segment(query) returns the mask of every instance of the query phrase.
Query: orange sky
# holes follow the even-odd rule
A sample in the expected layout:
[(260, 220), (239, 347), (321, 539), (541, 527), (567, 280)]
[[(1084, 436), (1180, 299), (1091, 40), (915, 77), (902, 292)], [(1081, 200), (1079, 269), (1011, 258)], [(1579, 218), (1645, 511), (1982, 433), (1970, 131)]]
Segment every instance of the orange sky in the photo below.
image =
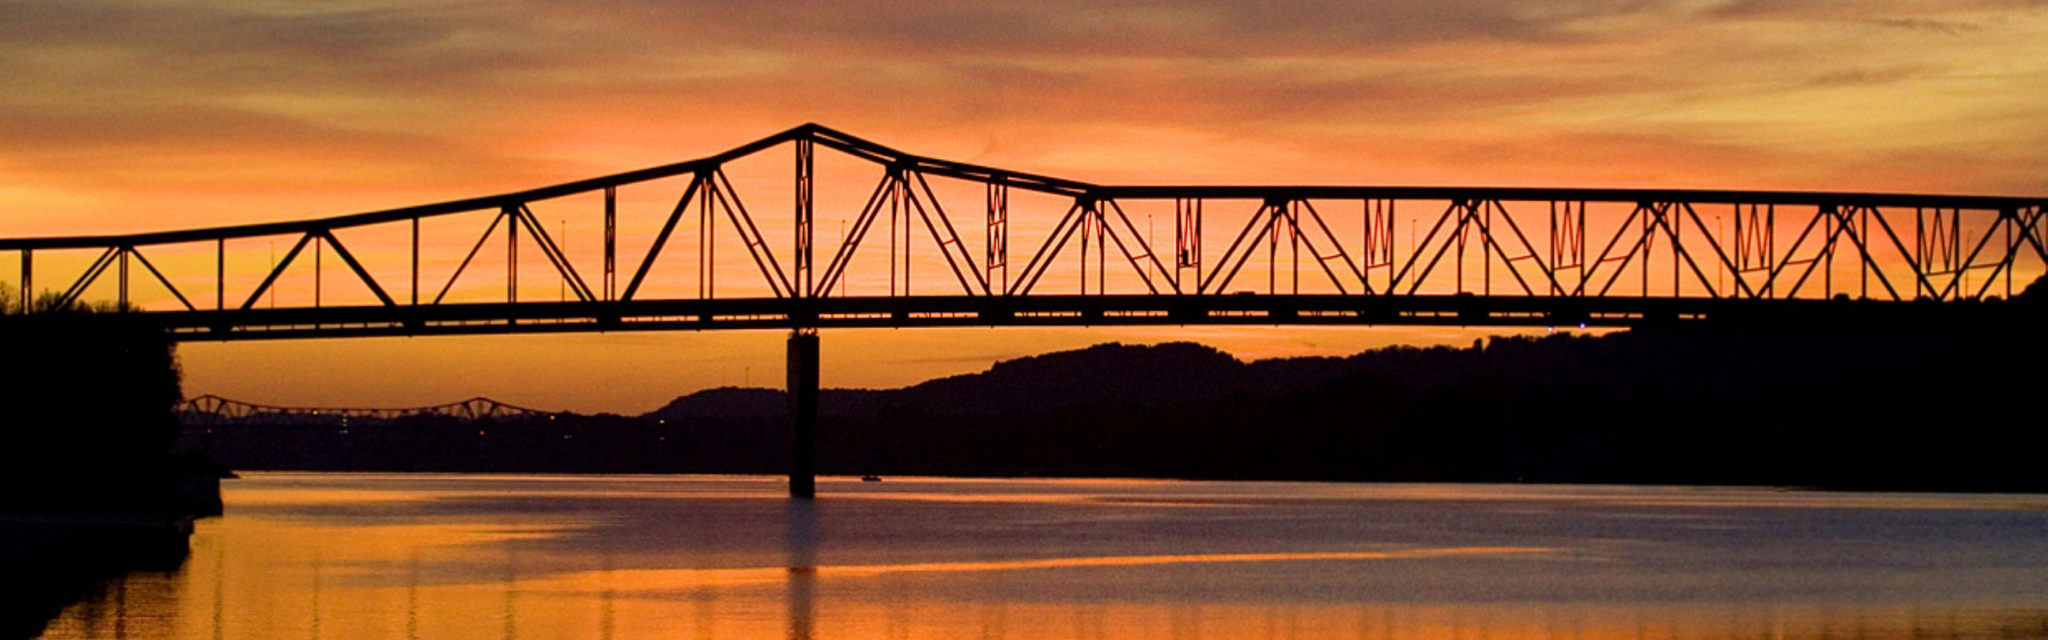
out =
[[(989, 6), (929, 1), (728, 3), (622, 0), (546, 3), (15, 0), (0, 10), (0, 236), (116, 232), (311, 217), (515, 190), (709, 154), (807, 121), (816, 121), (913, 152), (1099, 182), (1549, 185), (1914, 191), (2048, 195), (2048, 6), (2036, 1), (1606, 1), (1396, 0), (1392, 2), (1051, 2)], [(184, 346), (188, 390), (281, 404), (406, 405), (485, 395), (534, 407), (643, 412), (680, 393), (723, 384), (780, 382), (781, 334), (744, 333), (353, 340)], [(1208, 329), (851, 331), (826, 333), (825, 383), (879, 387), (983, 368), (991, 359), (1106, 341), (1202, 340), (1247, 357), (1344, 352), (1386, 343), (1468, 342), (1476, 333), (1433, 329)], [(820, 225), (848, 216), (827, 206)]]

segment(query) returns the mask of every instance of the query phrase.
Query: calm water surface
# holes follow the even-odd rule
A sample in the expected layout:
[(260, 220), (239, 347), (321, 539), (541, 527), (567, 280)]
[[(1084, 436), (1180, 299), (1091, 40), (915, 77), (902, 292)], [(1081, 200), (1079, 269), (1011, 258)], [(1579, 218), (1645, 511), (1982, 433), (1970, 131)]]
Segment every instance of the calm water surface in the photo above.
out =
[(1621, 487), (888, 479), (880, 483), (825, 479), (815, 505), (791, 504), (778, 479), (745, 477), (558, 477), (275, 473), (226, 483), (227, 516), (200, 523), (182, 570), (129, 575), (52, 621), (45, 638), (293, 638), (561, 639), (698, 638), (2048, 638), (2048, 496), (1975, 496)]

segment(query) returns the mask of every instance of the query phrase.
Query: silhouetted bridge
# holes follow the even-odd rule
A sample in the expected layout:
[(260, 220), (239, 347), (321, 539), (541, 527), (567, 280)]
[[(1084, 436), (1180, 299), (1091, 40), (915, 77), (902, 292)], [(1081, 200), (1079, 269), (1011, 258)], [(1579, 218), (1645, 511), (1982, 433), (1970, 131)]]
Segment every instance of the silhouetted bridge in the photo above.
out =
[[(0, 252), (16, 252), (23, 315), (99, 298), (142, 310), (182, 340), (655, 330), (791, 329), (791, 381), (801, 444), (815, 406), (816, 329), (838, 327), (1245, 324), (1627, 326), (1664, 323), (1845, 324), (1909, 321), (1969, 302), (2012, 295), (2014, 286), (2048, 270), (2045, 198), (1864, 193), (1538, 188), (1309, 186), (1146, 186), (1094, 184), (908, 154), (821, 126), (806, 125), (706, 158), (526, 191), (328, 218), (120, 235), (0, 239)], [(39, 301), (37, 277), (64, 285)], [(983, 226), (962, 235), (965, 209)], [(808, 470), (806, 446), (798, 445), (798, 470)]]
[(209, 394), (182, 400), (174, 410), (183, 426), (258, 425), (299, 426), (357, 422), (388, 422), (417, 417), (443, 417), (461, 420), (502, 420), (551, 416), (559, 414), (512, 405), (482, 397), (438, 405), (400, 408), (300, 407), (290, 407), (246, 402)]

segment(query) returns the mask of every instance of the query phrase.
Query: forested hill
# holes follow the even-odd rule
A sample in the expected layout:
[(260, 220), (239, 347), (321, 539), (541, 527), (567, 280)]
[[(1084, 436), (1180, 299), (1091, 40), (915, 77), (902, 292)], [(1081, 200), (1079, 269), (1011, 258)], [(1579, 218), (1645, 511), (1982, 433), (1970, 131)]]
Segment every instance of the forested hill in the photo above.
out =
[[(1110, 344), (999, 363), (986, 372), (941, 379), (894, 391), (832, 390), (823, 395), (822, 465), (831, 472), (1399, 480), (1755, 484), (1938, 489), (2048, 489), (2037, 459), (2044, 443), (2035, 401), (2044, 380), (2037, 373), (2048, 351), (2035, 306), (2014, 301), (2011, 313), (1985, 325), (1856, 331), (1671, 329), (1489, 340), (1471, 347), (1387, 348), (1340, 358), (1299, 358), (1243, 362), (1208, 347), (1185, 343), (1139, 346)], [(774, 390), (719, 389), (685, 396), (647, 416), (700, 434), (749, 467), (776, 468), (785, 399)]]
[[(1608, 334), (1489, 339), (1468, 347), (1387, 348), (1341, 357), (1243, 361), (1199, 344), (1106, 345), (999, 362), (986, 371), (889, 390), (826, 390), (822, 395), (818, 460), (824, 473), (998, 476), (1106, 476), (1344, 480), (1749, 484), (1907, 489), (2048, 491), (2038, 400), (2048, 348), (2038, 283), (2026, 297), (1981, 308), (1971, 322), (1874, 330), (1655, 329)], [(580, 416), (486, 426), (424, 420), (297, 433), (277, 427), (230, 429), (211, 435), (222, 461), (238, 468), (287, 468), (635, 472), (777, 473), (788, 461), (786, 401), (779, 390), (729, 388), (692, 393), (642, 417)]]

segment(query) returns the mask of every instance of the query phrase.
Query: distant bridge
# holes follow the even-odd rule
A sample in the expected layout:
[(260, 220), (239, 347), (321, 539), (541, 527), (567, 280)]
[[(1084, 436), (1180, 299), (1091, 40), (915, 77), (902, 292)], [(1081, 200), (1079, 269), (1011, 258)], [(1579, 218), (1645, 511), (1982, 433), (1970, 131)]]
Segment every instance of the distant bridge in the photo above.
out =
[(345, 424), (351, 420), (362, 422), (387, 422), (416, 417), (444, 417), (465, 420), (499, 420), (551, 416), (560, 414), (512, 405), (481, 397), (457, 402), (422, 407), (400, 408), (287, 407), (246, 402), (208, 394), (181, 401), (174, 410), (183, 426), (264, 425), (296, 426), (309, 425)]
[[(2048, 198), (1874, 193), (1477, 187), (1102, 185), (910, 154), (809, 123), (710, 157), (525, 191), (328, 218), (115, 235), (0, 239), (0, 251), (18, 254), (19, 316), (104, 298), (144, 312), (181, 340), (250, 340), (325, 337), (655, 330), (788, 329), (797, 448), (792, 492), (808, 495), (808, 426), (815, 421), (816, 330), (834, 327), (1241, 324), (1583, 326), (1712, 323), (1840, 325), (1908, 321), (1970, 305), (1938, 305), (2012, 296), (2016, 284), (2048, 271)], [(819, 213), (840, 224), (837, 241), (820, 244)], [(38, 276), (64, 285), (51, 299), (36, 300)], [(621, 214), (634, 208), (660, 211), (651, 218)]]

